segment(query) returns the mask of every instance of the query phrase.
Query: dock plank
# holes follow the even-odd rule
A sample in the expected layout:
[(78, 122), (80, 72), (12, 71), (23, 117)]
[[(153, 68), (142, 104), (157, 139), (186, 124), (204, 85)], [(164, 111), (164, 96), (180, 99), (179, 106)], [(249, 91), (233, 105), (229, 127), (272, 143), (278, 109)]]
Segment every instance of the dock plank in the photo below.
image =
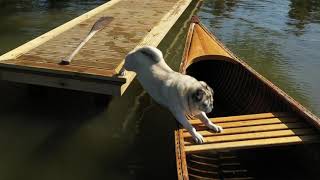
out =
[[(157, 46), (193, 0), (143, 0), (139, 1), (129, 0), (112, 0), (101, 6), (59, 27), (1, 56), (0, 59), (0, 79), (25, 83), (31, 83), (22, 79), (13, 79), (18, 76), (9, 76), (6, 70), (15, 71), (19, 70), (19, 74), (24, 70), (29, 70), (23, 73), (33, 73), (39, 76), (38, 72), (49, 72), (50, 74), (59, 75), (63, 74), (67, 81), (78, 76), (90, 78), (94, 80), (97, 78), (106, 77), (103, 84), (111, 82), (110, 85), (117, 86), (118, 92), (111, 95), (121, 95), (136, 75), (132, 72), (128, 72), (124, 77), (119, 76), (118, 74), (124, 62), (125, 55), (130, 51), (138, 47), (145, 45)], [(93, 24), (102, 16), (109, 16), (115, 19), (105, 28), (96, 34), (79, 52), (74, 58), (71, 65), (59, 65), (59, 62), (70, 54), (87, 34), (90, 30)], [(47, 85), (47, 81), (42, 81), (43, 78), (37, 78), (39, 82), (33, 80), (33, 84)], [(80, 88), (73, 87), (77, 90), (87, 91), (82, 84)], [(7, 73), (4, 79), (1, 74), (3, 72)], [(46, 76), (50, 82), (52, 76)], [(55, 82), (51, 86), (64, 88), (60, 86), (54, 86)]]

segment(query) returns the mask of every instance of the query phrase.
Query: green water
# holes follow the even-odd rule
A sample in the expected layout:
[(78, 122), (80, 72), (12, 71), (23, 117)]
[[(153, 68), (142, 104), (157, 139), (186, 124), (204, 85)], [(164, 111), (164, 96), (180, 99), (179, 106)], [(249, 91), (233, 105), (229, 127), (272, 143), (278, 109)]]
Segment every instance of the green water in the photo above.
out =
[[(114, 98), (87, 93), (49, 88), (36, 87), (0, 81), (0, 179), (9, 180), (23, 179), (38, 180), (69, 180), (74, 179), (81, 180), (96, 179), (175, 179), (175, 169), (173, 135), (172, 131), (175, 121), (169, 112), (153, 102), (143, 90), (137, 81), (134, 81), (123, 96)], [(319, 80), (320, 56), (319, 50), (320, 34), (319, 22), (320, 16), (320, 6), (318, 1), (241, 1), (231, 0), (229, 1), (205, 1), (198, 14), (206, 26), (212, 31), (230, 48), (258, 71), (271, 80), (318, 115), (320, 114)], [(105, 2), (101, 1), (77, 0), (70, 1), (42, 0), (0, 0), (0, 54), (5, 52)], [(180, 63), (186, 28), (179, 23), (160, 46), (169, 65), (177, 69)]]
[(319, 116), (320, 114), (320, 71), (320, 1), (314, 0), (257, 0), (253, 1), (237, 0), (217, 0), (215, 1), (205, 1), (198, 15), (200, 16), (204, 24), (237, 55), (244, 60), (260, 73), (273, 82), (313, 112)]

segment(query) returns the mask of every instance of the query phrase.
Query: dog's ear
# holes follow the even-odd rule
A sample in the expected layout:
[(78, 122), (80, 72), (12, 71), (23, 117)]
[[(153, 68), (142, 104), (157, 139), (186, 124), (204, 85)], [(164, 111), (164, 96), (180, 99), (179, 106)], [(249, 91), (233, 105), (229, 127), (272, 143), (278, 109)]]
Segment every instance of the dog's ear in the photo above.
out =
[(205, 93), (203, 89), (199, 88), (200, 89), (196, 89), (196, 90), (192, 95), (192, 99), (197, 102), (201, 101), (202, 100), (204, 95), (205, 95)]
[(213, 94), (214, 94), (214, 93), (213, 89), (209, 86), (208, 85), (207, 83), (203, 81), (199, 81), (199, 82), (202, 86), (208, 90)]

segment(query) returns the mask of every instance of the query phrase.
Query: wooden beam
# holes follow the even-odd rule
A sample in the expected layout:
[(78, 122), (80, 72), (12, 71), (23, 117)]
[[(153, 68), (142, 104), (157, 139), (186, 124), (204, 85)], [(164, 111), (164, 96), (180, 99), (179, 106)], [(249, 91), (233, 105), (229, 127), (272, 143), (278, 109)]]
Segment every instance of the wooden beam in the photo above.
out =
[[(297, 122), (299, 119), (295, 117), (290, 117), (292, 118), (279, 118), (261, 119), (257, 119), (245, 121), (226, 122), (224, 123), (216, 123), (214, 124), (219, 125), (224, 128), (233, 128), (237, 127), (254, 126), (260, 125), (277, 124), (284, 123)], [(208, 127), (202, 124), (198, 124), (200, 125), (195, 125), (195, 127), (197, 130), (201, 130), (208, 129)], [(186, 131), (185, 128), (184, 131)]]
[[(286, 112), (272, 112), (270, 113), (266, 113), (254, 114), (244, 115), (234, 116), (222, 117), (210, 118), (211, 121), (215, 123), (224, 122), (242, 121), (260, 119), (265, 119), (279, 117), (277, 118), (284, 117), (291, 117), (294, 115)], [(195, 119), (188, 121), (192, 124), (199, 124), (203, 123), (201, 121), (197, 119)]]
[[(142, 41), (138, 43), (138, 44), (134, 49), (147, 45), (149, 45), (157, 47), (168, 32), (188, 6), (191, 2), (193, 0), (179, 0), (175, 5), (160, 21), (157, 26), (153, 27), (149, 33), (144, 37)], [(123, 66), (124, 62), (124, 59), (118, 66), (116, 69), (116, 72), (119, 72)], [(130, 75), (135, 76), (135, 72)]]
[[(304, 135), (317, 134), (317, 132), (313, 129), (308, 128), (306, 129), (300, 129), (290, 130), (292, 129), (284, 130), (271, 131), (261, 132), (249, 133), (237, 134), (218, 136), (210, 136), (205, 138), (205, 143), (217, 143), (235, 141), (240, 141), (256, 139), (263, 139), (279, 137), (290, 136), (297, 136)], [(191, 137), (190, 138), (186, 138), (184, 141), (186, 146), (190, 145), (194, 145), (194, 143)]]
[(82, 91), (91, 92), (101, 94), (120, 96), (123, 92), (123, 90), (119, 89), (120, 84), (117, 82), (112, 83), (108, 80), (91, 79), (78, 77), (79, 78), (71, 78), (63, 76), (57, 75), (53, 75), (34, 73), (28, 73), (16, 71), (12, 71), (0, 70), (0, 80), (12, 81), (19, 83), (26, 83), (35, 85), (39, 85), (58, 88), (68, 89)]
[[(221, 133), (215, 133), (210, 130), (197, 131), (203, 136), (219, 136), (229, 134), (236, 134), (247, 133), (256, 132), (267, 131), (276, 130), (293, 129), (309, 127), (310, 126), (305, 123), (299, 122), (293, 122), (295, 123), (277, 124), (264, 125), (254, 126), (242, 127), (223, 129), (225, 130)], [(188, 133), (190, 132), (184, 132), (183, 135), (186, 138), (192, 136)]]
[[(161, 20), (158, 24), (157, 26), (153, 27), (151, 31), (145, 37), (135, 48), (136, 49), (145, 45), (151, 45), (157, 47), (165, 36), (176, 22), (181, 15), (187, 8), (191, 2), (193, 0), (179, 0), (176, 4)], [(125, 77), (127, 80), (125, 84), (121, 87), (122, 94), (126, 89), (135, 77), (136, 73), (131, 71), (126, 73)], [(117, 66), (116, 70), (115, 68), (116, 73), (119, 73), (122, 68), (124, 64), (124, 60)]]
[(295, 136), (287, 137), (273, 138), (265, 139), (251, 140), (243, 141), (229, 142), (210, 144), (206, 144), (189, 146), (185, 146), (185, 149), (186, 153), (190, 153), (207, 151), (214, 150), (226, 150), (231, 149), (235, 150), (236, 149), (251, 148), (255, 148), (269, 146), (267, 147), (273, 146), (284, 145), (295, 144), (299, 144), (309, 142), (320, 142), (320, 137), (318, 136), (311, 135), (308, 135), (304, 136)]

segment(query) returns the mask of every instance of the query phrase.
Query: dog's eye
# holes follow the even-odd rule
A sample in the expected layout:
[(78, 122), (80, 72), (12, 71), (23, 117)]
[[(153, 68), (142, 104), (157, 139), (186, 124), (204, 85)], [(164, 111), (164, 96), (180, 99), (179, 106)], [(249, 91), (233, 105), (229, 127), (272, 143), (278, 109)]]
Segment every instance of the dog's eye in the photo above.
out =
[(201, 89), (197, 89), (199, 90), (196, 90), (194, 94), (193, 93), (192, 97), (196, 102), (200, 102), (203, 98), (205, 94), (203, 90)]

